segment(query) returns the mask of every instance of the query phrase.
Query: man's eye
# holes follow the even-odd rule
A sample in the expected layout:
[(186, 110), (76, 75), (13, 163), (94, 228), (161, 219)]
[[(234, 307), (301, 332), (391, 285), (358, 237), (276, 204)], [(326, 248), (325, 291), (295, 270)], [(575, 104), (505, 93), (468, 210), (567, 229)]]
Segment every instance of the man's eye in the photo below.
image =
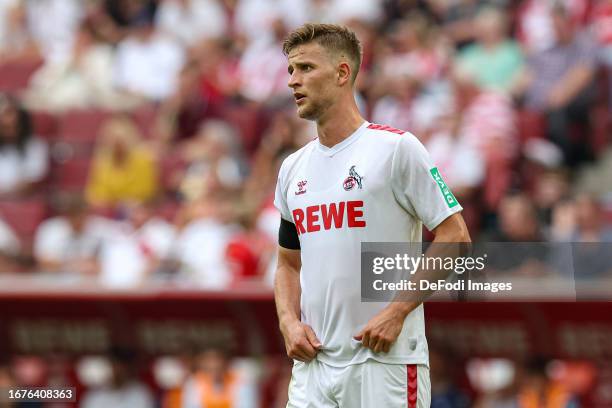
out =
[(302, 70), (307, 72), (311, 70), (313, 68), (310, 66), (303, 66)]

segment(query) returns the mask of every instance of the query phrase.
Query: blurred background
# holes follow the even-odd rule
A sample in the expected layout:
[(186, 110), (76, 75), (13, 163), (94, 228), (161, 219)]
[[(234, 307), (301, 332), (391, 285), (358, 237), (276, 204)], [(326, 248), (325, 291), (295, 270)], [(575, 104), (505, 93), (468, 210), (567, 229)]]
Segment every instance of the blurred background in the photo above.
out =
[[(463, 213), (474, 240), (502, 242), (612, 242), (612, 0), (0, 0), (0, 387), (69, 385), (77, 389), (78, 404), (45, 403), (50, 407), (283, 407), (291, 370), (278, 329), (271, 290), (279, 215), (271, 203), (281, 160), (317, 135), (313, 124), (296, 118), (281, 44), (285, 34), (306, 21), (346, 23), (360, 38), (364, 55), (355, 98), (367, 120), (409, 130), (423, 142), (464, 209)], [(538, 301), (487, 304), (430, 302), (426, 308), (431, 357), (432, 407), (612, 407), (612, 307), (608, 290), (596, 302)], [(612, 262), (601, 263), (575, 278), (596, 292), (612, 287)], [(544, 278), (553, 272), (520, 261), (509, 266), (512, 275)]]

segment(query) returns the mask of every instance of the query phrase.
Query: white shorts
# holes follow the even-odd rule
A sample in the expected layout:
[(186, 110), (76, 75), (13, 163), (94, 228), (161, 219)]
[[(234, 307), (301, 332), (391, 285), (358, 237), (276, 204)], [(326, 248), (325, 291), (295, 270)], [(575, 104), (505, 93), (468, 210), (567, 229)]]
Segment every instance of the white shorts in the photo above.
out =
[(429, 369), (426, 365), (413, 365), (385, 364), (371, 360), (361, 364), (350, 365), (345, 367), (335, 367), (322, 363), (315, 359), (308, 363), (295, 361), (292, 372), (292, 377), (289, 387), (288, 403), (287, 408), (419, 408), (429, 408), (431, 397)]

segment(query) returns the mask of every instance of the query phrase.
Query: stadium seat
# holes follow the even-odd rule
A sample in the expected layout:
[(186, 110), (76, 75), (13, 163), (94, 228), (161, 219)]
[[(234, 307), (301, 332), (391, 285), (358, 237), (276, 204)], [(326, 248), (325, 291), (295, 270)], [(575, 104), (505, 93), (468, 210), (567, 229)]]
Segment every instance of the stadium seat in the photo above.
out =
[(520, 144), (523, 144), (530, 139), (535, 138), (546, 138), (546, 124), (543, 115), (537, 112), (526, 110), (517, 110), (517, 125)]
[(30, 199), (0, 200), (0, 213), (5, 221), (11, 226), (22, 241), (29, 242), (32, 238), (38, 226), (47, 214), (47, 208), (44, 200), (40, 198), (34, 198)]
[(67, 112), (60, 117), (58, 133), (58, 138), (63, 141), (74, 143), (94, 144), (98, 135), (99, 130), (104, 121), (112, 115), (110, 112), (101, 110), (76, 110)]
[(0, 64), (0, 91), (9, 92), (17, 92), (26, 88), (32, 75), (41, 65), (41, 61), (29, 61), (27, 62), (16, 62), (5, 64)]
[(57, 117), (52, 114), (45, 112), (40, 111), (40, 112), (33, 111), (30, 112), (34, 131), (35, 134), (40, 137), (48, 140), (52, 140), (56, 137), (58, 128)]
[(52, 182), (54, 189), (74, 191), (81, 190), (85, 188), (87, 182), (91, 161), (91, 157), (87, 156), (88, 157), (75, 156), (62, 163), (54, 163), (52, 170)]

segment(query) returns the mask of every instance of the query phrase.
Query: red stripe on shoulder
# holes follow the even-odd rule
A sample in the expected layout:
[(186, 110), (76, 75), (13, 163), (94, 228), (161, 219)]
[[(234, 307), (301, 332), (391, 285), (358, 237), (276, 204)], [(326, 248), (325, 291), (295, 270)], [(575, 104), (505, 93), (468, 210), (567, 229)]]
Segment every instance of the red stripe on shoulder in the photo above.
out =
[(394, 133), (402, 135), (402, 134), (406, 133), (405, 131), (395, 128), (385, 125), (375, 124), (371, 124), (367, 127), (368, 129), (379, 130), (388, 131)]

